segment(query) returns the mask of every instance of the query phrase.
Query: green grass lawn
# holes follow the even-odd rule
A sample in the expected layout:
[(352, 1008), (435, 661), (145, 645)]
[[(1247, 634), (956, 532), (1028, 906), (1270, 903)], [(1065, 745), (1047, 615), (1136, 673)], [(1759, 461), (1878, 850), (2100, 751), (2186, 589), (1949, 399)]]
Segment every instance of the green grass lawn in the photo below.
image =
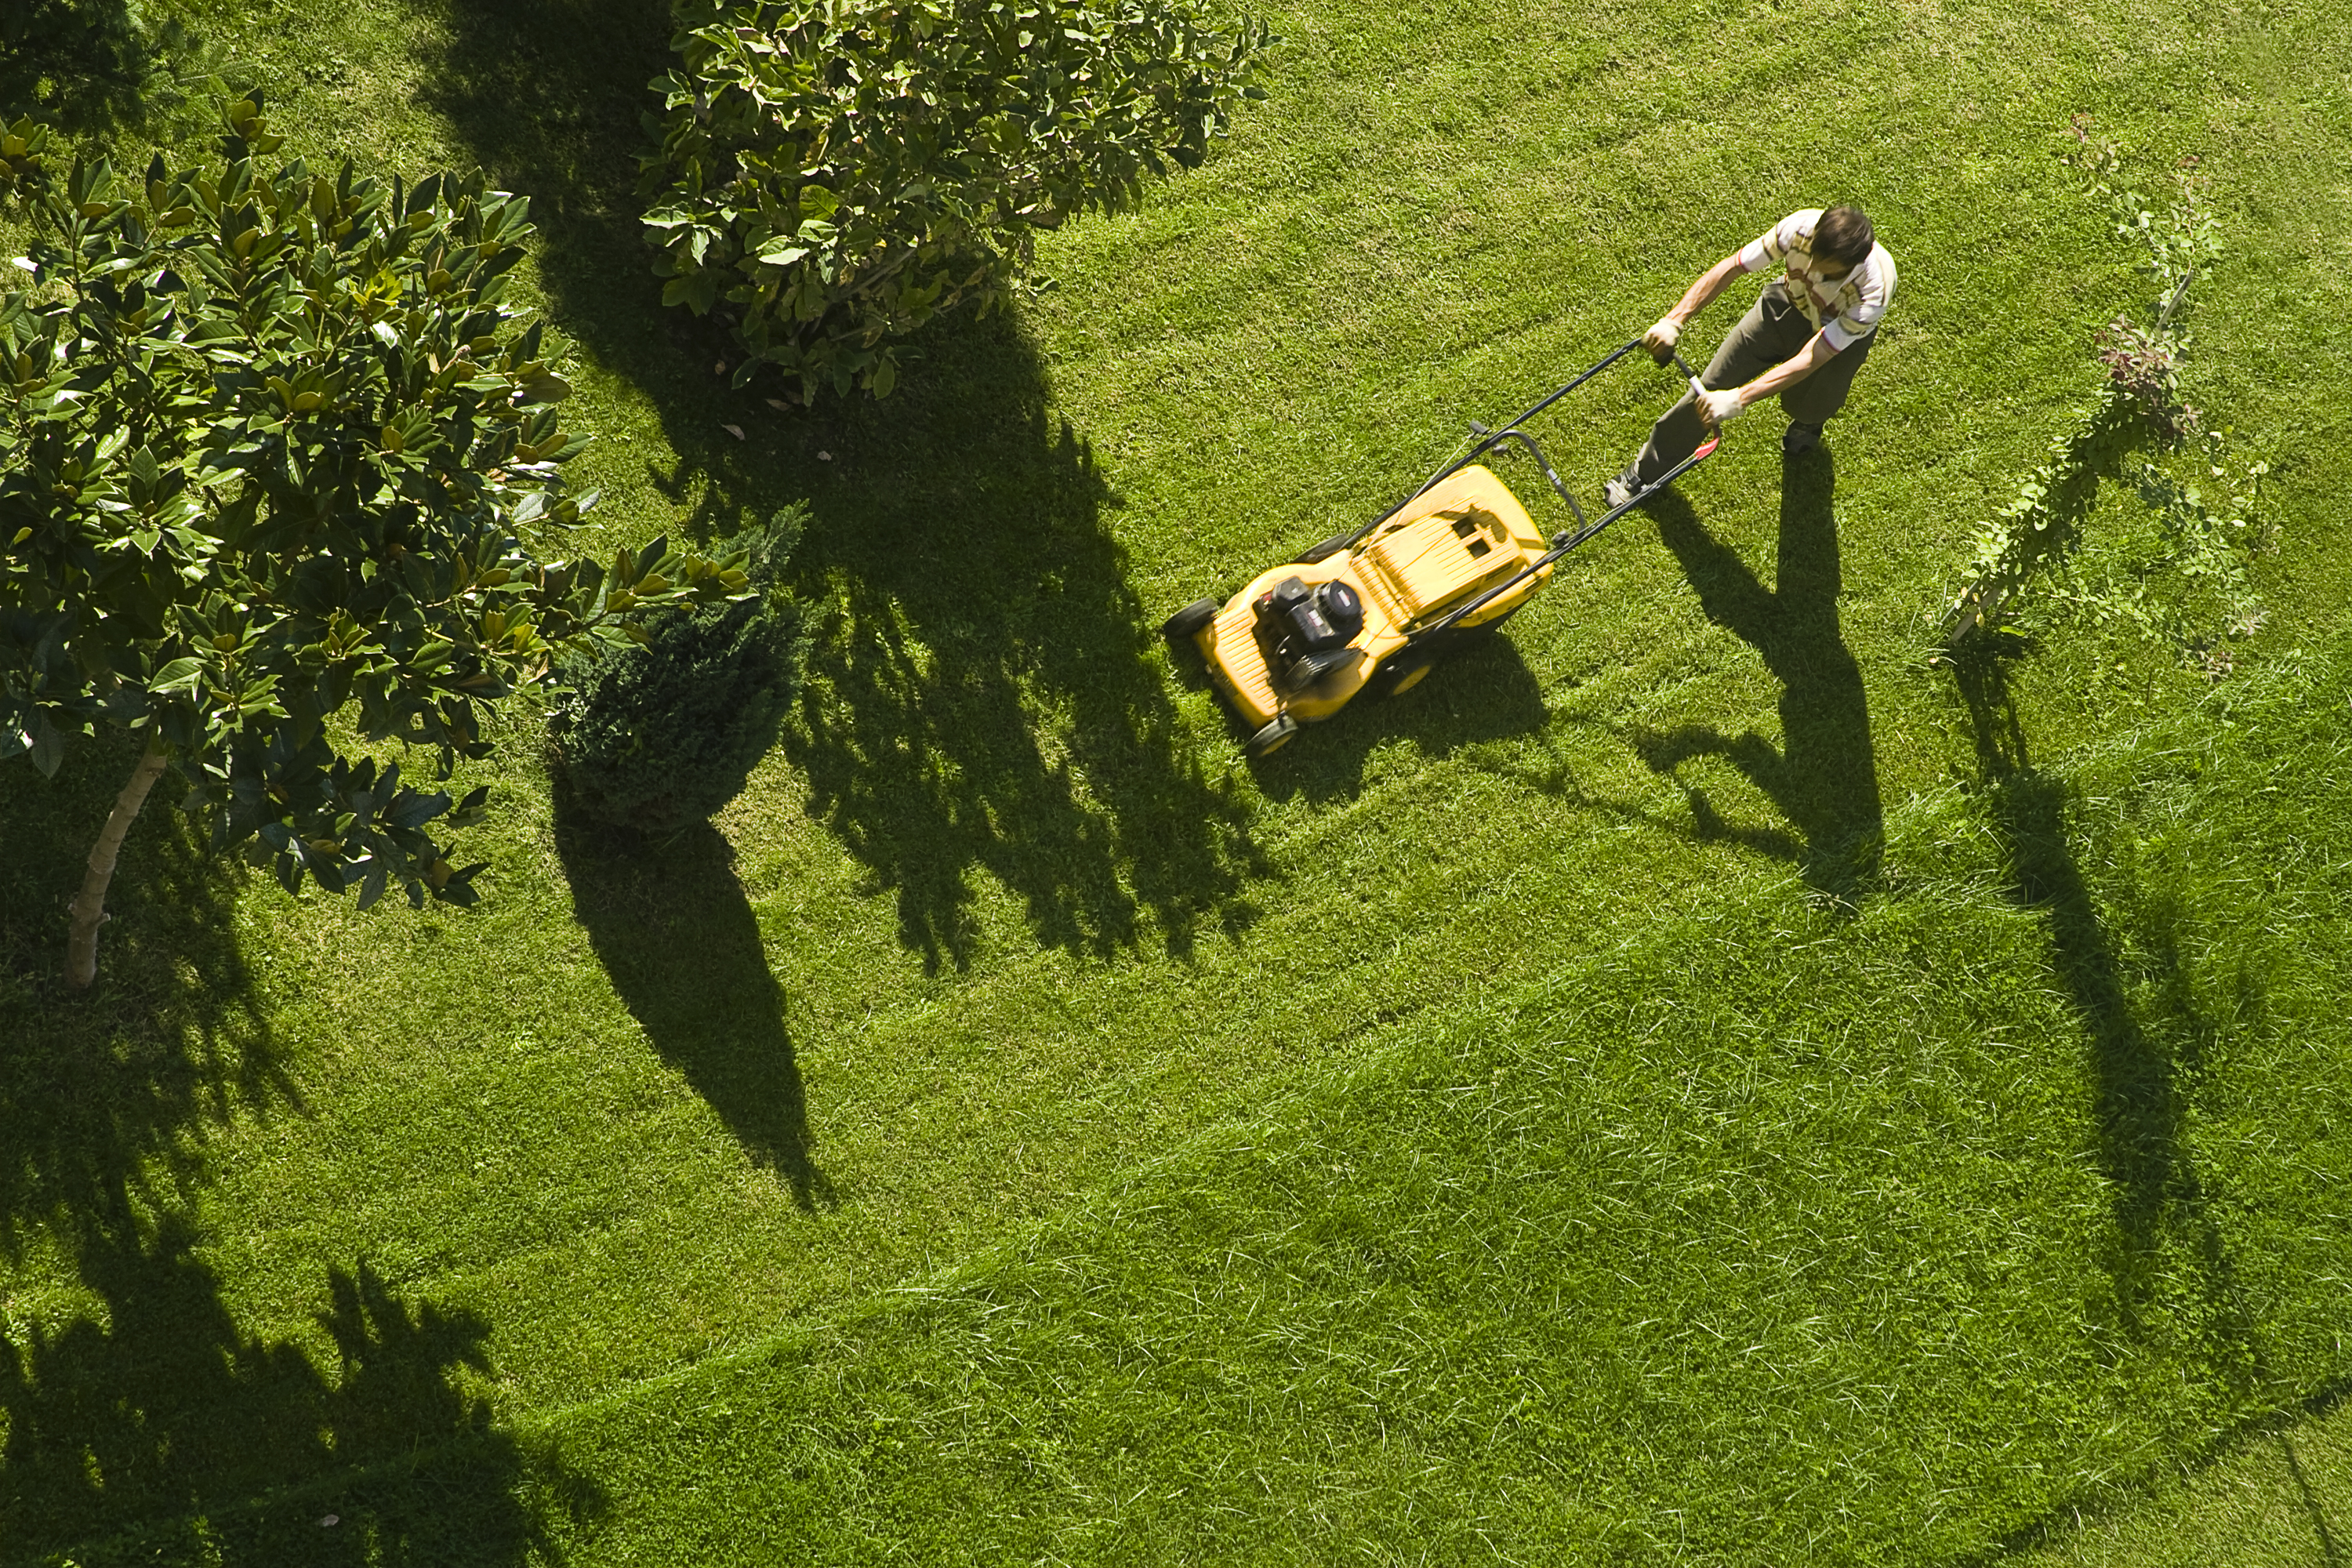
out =
[(2329, 1568), (2342, 1561), (2352, 1520), (2352, 1445), (2346, 1440), (2352, 1422), (2338, 1404), (2316, 1418), (2292, 1426), (2258, 1430), (2211, 1467), (2189, 1474), (2133, 1507), (2060, 1524), (2046, 1545), (2021, 1560), (2035, 1568), (2197, 1568), (2223, 1562), (2245, 1568)]
[[(211, 49), (270, 86), (292, 149), (390, 171), (477, 160), (535, 202), (533, 292), (569, 346), (597, 546), (809, 501), (802, 585), (820, 607), (809, 682), (784, 745), (712, 827), (653, 849), (614, 844), (556, 811), (527, 712), (463, 783), (494, 786), (480, 910), (357, 912), (205, 865), (159, 809), (133, 835), (92, 998), (54, 986), (64, 902), (128, 758), (89, 746), (54, 784), (0, 769), (0, 1562), (933, 1559), (1980, 1563), (2024, 1549), (2341, 1388), (2347, 1118), (2344, 530), (2329, 454), (2345, 441), (2352, 26), (2326, 6), (1676, 5), (1661, 8), (1333, 5), (1279, 13), (1270, 100), (1135, 218), (1074, 225), (1045, 247), (1055, 288), (1008, 320), (938, 330), (892, 400), (784, 414), (713, 374), (714, 340), (656, 304), (630, 192), (643, 82), (667, 64), (664, 7), (609, 0), (300, 1), (199, 16)], [(1193, 671), (1156, 646), (1161, 615), (1392, 502), (1458, 439), (1646, 325), (1698, 269), (1788, 209), (1847, 195), (1871, 209), (1904, 268), (1901, 298), (1828, 452), (1784, 468), (1764, 410), (1670, 501), (1595, 541), (1496, 645), (1246, 767)], [(1934, 671), (1923, 653), (1982, 519), (2095, 388), (2087, 336), (2147, 289), (2057, 154), (2078, 111), (2162, 168), (2201, 155), (2231, 251), (2197, 292), (2193, 401), (2277, 469), (2270, 621), (2217, 688), (2163, 649), (2077, 627), (2006, 670)], [(1561, 412), (1549, 446), (1588, 493), (1627, 455), (1669, 384), (1630, 365)]]

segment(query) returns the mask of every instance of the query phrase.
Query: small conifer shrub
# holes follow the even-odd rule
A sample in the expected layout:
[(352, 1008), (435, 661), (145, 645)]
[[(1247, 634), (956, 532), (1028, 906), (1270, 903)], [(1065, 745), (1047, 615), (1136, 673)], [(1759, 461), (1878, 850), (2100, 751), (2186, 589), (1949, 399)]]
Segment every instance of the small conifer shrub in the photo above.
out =
[(642, 642), (599, 650), (567, 663), (550, 715), (550, 734), (569, 808), (595, 822), (655, 837), (673, 834), (707, 819), (738, 795), (751, 773), (773, 744), (799, 672), (799, 609), (778, 579), (804, 523), (804, 510), (793, 506), (731, 542), (749, 551), (759, 595), (698, 613), (673, 615), (649, 626)]

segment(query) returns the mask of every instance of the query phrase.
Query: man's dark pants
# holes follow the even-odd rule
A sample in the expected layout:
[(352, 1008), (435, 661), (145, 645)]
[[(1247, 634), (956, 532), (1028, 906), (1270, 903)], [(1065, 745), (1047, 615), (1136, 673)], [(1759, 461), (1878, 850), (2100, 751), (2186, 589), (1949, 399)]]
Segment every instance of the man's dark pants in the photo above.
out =
[[(1707, 390), (1720, 390), (1741, 385), (1801, 353), (1817, 330), (1788, 296), (1785, 281), (1775, 280), (1735, 326), (1699, 380)], [(1840, 410), (1875, 334), (1850, 344), (1780, 396), (1792, 423), (1819, 426)], [(1636, 488), (1646, 488), (1696, 451), (1707, 434), (1696, 409), (1695, 395), (1687, 394), (1656, 423), (1632, 475)]]

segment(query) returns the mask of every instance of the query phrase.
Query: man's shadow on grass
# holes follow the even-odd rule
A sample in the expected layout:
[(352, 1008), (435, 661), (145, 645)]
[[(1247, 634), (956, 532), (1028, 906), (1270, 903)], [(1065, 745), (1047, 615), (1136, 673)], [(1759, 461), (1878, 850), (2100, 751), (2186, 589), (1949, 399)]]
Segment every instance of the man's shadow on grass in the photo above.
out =
[(774, 1172), (804, 1211), (833, 1203), (833, 1190), (815, 1163), (803, 1083), (784, 1014), (784, 997), (771, 971), (758, 922), (734, 871), (732, 849), (714, 826), (702, 823), (666, 842), (649, 843), (593, 823), (568, 807), (559, 783), (557, 841), (579, 918), (608, 977), (656, 1049), (710, 1106), (753, 1163)]
[(1104, 517), (1116, 505), (1087, 441), (1054, 415), (1040, 353), (1013, 320), (956, 312), (917, 337), (892, 397), (826, 395), (814, 411), (772, 406), (793, 389), (760, 380), (740, 392), (713, 369), (739, 356), (716, 326), (660, 304), (635, 188), (648, 80), (673, 65), (662, 8), (614, 0), (458, 0), (429, 94), (501, 183), (530, 196), (557, 322), (650, 399), (678, 462), (646, 474), (688, 532), (708, 539), (785, 501), (807, 500), (813, 516), (793, 563), (812, 638), (805, 680), (784, 743), (812, 784), (811, 810), (896, 900), (902, 942), (932, 971), (968, 966), (980, 943), (980, 872), (1011, 893), (1035, 942), (1076, 953), (1102, 956), (1149, 941), (1181, 956), (1203, 931), (1235, 930), (1254, 916), (1244, 889), (1268, 868), (1251, 839), (1243, 795), (1211, 770), (1172, 703), (1151, 620), (1127, 584), (1127, 562)]
[(1857, 661), (1843, 639), (1836, 610), (1841, 581), (1833, 458), (1820, 447), (1784, 461), (1775, 582), (1769, 590), (1732, 548), (1712, 536), (1680, 493), (1670, 489), (1647, 504), (1663, 541), (1680, 563), (1707, 616), (1750, 644), (1780, 683), (1780, 745), (1751, 730), (1734, 736), (1706, 723), (1634, 731), (1627, 737), (1648, 767), (1677, 782), (1680, 765), (1698, 756), (1720, 756), (1774, 802), (1794, 832), (1736, 828), (1716, 811), (1702, 788), (1683, 784), (1701, 837), (1729, 839), (1795, 861), (1811, 887), (1848, 905), (1876, 885), (1883, 850), (1884, 821), (1865, 690)]

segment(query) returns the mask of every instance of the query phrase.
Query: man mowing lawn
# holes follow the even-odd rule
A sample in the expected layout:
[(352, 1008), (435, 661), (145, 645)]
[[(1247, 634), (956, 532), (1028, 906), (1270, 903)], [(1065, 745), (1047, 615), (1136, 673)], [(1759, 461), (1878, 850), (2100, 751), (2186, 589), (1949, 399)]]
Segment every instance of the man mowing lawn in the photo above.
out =
[(1635, 461), (1605, 487), (1609, 506), (1622, 506), (1696, 450), (1708, 427), (1719, 426), (1761, 399), (1778, 394), (1792, 422), (1781, 439), (1785, 455), (1801, 453), (1821, 441), (1823, 424), (1840, 410), (1896, 288), (1896, 267), (1864, 214), (1852, 205), (1797, 211), (1694, 281), (1678, 304), (1644, 334), (1645, 344), (1661, 354), (1676, 345), (1683, 327), (1739, 276), (1784, 260), (1786, 274), (1770, 284), (1725, 340), (1695, 390), (1661, 417)]

